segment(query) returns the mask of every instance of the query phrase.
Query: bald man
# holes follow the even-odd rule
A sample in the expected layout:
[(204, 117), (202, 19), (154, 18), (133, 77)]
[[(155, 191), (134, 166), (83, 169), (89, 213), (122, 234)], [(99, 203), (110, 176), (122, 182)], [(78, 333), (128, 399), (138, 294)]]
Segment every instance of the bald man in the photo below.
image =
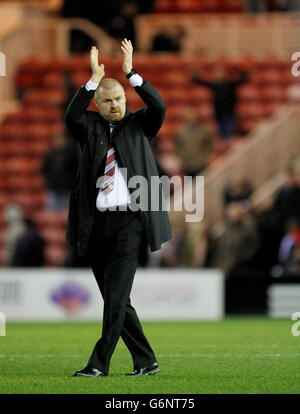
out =
[[(126, 106), (126, 98), (124, 88), (118, 80), (104, 77), (104, 65), (98, 63), (98, 51), (94, 46), (91, 50), (90, 57), (92, 77), (75, 95), (67, 108), (65, 120), (70, 131), (81, 147), (81, 157), (78, 175), (71, 195), (66, 240), (71, 247), (77, 250), (80, 256), (87, 256), (104, 301), (102, 335), (96, 344), (85, 368), (75, 372), (73, 376), (108, 376), (110, 360), (120, 336), (131, 353), (133, 364), (133, 371), (126, 375), (133, 376), (157, 374), (160, 370), (154, 352), (145, 336), (137, 314), (130, 301), (130, 294), (138, 262), (141, 245), (149, 244), (151, 251), (159, 250), (162, 244), (171, 238), (171, 231), (168, 214), (159, 203), (159, 210), (152, 211), (150, 206), (137, 209), (133, 204), (132, 192), (137, 189), (128, 185), (129, 179), (141, 175), (149, 185), (145, 189), (149, 202), (154, 197), (159, 200), (163, 200), (162, 185), (152, 191), (151, 179), (159, 177), (150, 144), (162, 125), (166, 110), (163, 100), (150, 83), (137, 74), (132, 65), (132, 43), (124, 38), (121, 47), (124, 56), (122, 69), (130, 84), (146, 105), (132, 114)], [(99, 113), (87, 109), (94, 95)]]

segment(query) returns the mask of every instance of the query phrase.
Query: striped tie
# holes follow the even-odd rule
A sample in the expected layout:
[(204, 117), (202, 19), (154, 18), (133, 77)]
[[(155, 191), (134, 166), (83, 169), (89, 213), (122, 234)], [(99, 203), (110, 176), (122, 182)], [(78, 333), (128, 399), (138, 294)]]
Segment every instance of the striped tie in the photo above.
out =
[(103, 182), (101, 188), (106, 194), (110, 193), (113, 190), (114, 186), (115, 164), (116, 166), (115, 149), (110, 145), (108, 149), (105, 167), (104, 173), (104, 177)]

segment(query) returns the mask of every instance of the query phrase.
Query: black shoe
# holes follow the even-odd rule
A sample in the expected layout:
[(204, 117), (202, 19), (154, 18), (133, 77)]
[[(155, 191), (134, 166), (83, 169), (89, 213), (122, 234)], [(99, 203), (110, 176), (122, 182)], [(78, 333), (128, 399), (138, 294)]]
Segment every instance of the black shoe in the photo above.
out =
[(124, 375), (129, 376), (135, 376), (148, 375), (152, 375), (157, 373), (161, 371), (160, 370), (157, 363), (154, 363), (153, 365), (138, 369), (137, 369), (130, 373)]
[(101, 376), (107, 376), (107, 375), (95, 368), (89, 368), (87, 367), (79, 371), (77, 371), (72, 375), (75, 376), (94, 377)]

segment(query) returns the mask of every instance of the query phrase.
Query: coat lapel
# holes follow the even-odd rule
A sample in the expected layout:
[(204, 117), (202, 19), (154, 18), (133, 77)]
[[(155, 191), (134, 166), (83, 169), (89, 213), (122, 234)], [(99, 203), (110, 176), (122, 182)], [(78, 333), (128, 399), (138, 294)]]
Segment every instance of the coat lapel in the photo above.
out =
[(109, 124), (108, 124), (104, 126), (99, 123), (101, 122), (97, 122), (96, 124), (95, 137), (96, 142), (95, 147), (95, 154), (93, 166), (93, 177), (96, 178), (97, 171), (103, 159), (107, 153), (109, 140)]

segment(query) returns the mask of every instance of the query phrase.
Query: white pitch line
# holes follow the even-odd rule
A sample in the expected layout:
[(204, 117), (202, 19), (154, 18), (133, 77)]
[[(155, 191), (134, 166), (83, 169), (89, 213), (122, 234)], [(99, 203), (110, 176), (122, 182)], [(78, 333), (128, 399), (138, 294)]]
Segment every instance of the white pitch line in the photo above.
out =
[[(191, 353), (167, 354), (161, 353), (156, 356), (163, 358), (176, 358), (189, 357), (193, 358), (197, 357), (201, 358), (226, 357), (238, 357), (242, 358), (257, 357), (300, 357), (300, 353), (284, 353), (286, 354), (278, 353), (257, 353), (253, 354), (249, 353), (245, 354), (227, 353)], [(81, 354), (76, 354), (72, 355), (68, 354), (62, 354), (56, 353), (58, 354), (0, 354), (0, 358), (60, 358), (81, 358), (84, 356)]]
[(158, 357), (170, 358), (169, 357), (175, 358), (192, 357), (192, 358), (197, 357), (201, 358), (226, 357), (238, 357), (242, 358), (257, 357), (300, 357), (300, 353), (288, 354), (281, 354), (277, 353), (271, 354), (259, 354), (261, 353), (253, 354), (249, 354), (251, 353), (246, 354), (226, 353), (204, 354), (192, 354), (185, 353), (181, 354), (157, 354)]

